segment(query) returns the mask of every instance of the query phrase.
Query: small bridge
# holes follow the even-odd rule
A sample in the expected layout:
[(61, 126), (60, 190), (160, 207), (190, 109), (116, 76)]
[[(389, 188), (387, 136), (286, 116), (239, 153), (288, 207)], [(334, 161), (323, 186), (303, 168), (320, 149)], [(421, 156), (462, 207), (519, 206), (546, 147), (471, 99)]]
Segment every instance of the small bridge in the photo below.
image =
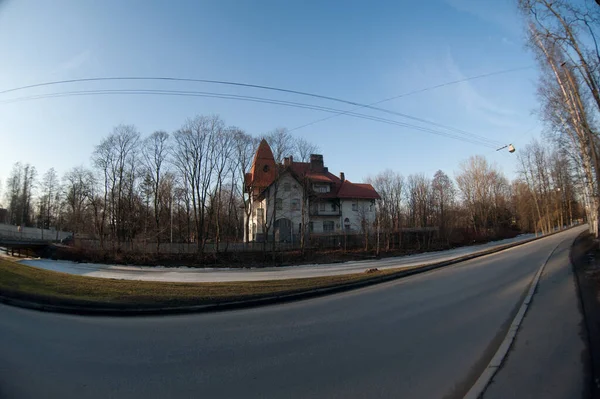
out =
[(46, 229), (41, 229), (29, 227), (24, 227), (5, 224), (0, 224), (0, 248), (4, 249), (8, 254), (21, 256), (23, 254), (40, 254), (51, 244), (60, 242), (65, 239), (71, 237), (72, 233)]

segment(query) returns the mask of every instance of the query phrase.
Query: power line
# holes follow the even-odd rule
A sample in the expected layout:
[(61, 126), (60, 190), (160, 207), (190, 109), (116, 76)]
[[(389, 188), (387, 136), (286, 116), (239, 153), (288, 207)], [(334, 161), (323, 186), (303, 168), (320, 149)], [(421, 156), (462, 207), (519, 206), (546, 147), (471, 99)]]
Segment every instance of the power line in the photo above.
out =
[[(61, 97), (92, 95), (129, 94), (132, 95), (163, 95), (186, 96), (215, 98), (230, 99), (280, 105), (336, 113), (342, 110), (332, 108), (294, 102), (257, 97), (226, 94), (205, 92), (181, 91), (133, 89), (129, 90), (119, 89), (115, 90), (89, 90), (65, 92), (52, 93), (29, 96), (0, 101), (0, 105), (22, 101)], [(379, 117), (356, 113), (349, 113), (350, 116), (361, 118), (413, 129), (459, 140), (489, 147), (489, 143), (464, 138), (464, 137), (419, 126)]]
[[(469, 80), (530, 68), (532, 67), (524, 67), (507, 70), (494, 72), (477, 76), (446, 83), (392, 97), (370, 104), (363, 104), (339, 98), (312, 93), (269, 86), (244, 83), (239, 82), (188, 78), (164, 77), (99, 77), (74, 79), (54, 81), (33, 84), (4, 90), (0, 91), (0, 95), (4, 94), (33, 88), (73, 83), (101, 81), (124, 81), (128, 80), (139, 81), (170, 81), (203, 83), (227, 85), (275, 91), (311, 97), (349, 104), (357, 107), (349, 111), (340, 110), (339, 116), (358, 109), (366, 108), (394, 115), (432, 125), (437, 127), (441, 127), (469, 137), (498, 144), (502, 142), (494, 140), (462, 130), (405, 114), (373, 106), (373, 105), (388, 101), (405, 96)], [(336, 116), (336, 115), (305, 125), (291, 129), (291, 131), (305, 127)]]
[[(4, 100), (0, 100), (0, 104), (6, 104), (24, 101), (52, 98), (76, 96), (99, 95), (160, 95), (183, 96), (227, 99), (272, 104), (320, 111), (334, 113), (339, 113), (343, 110), (333, 108), (309, 104), (251, 96), (195, 91), (161, 90), (147, 89), (105, 89), (103, 90), (87, 90), (60, 92), (26, 96)], [(358, 118), (394, 125), (424, 132), (461, 141), (492, 148), (496, 147), (488, 142), (472, 138), (467, 138), (457, 134), (435, 130), (425, 127), (380, 117), (352, 112), (348, 112), (347, 115)]]
[[(532, 66), (522, 67), (504, 70), (473, 76), (436, 85), (408, 92), (381, 100), (365, 105), (361, 105), (344, 112), (330, 116), (290, 129), (290, 131), (298, 130), (345, 114), (367, 107), (372, 109), (372, 106), (404, 97), (425, 92), (436, 89), (468, 81), (503, 74), (519, 71), (532, 68)], [(456, 131), (471, 136), (479, 136), (458, 129), (450, 128)], [(445, 126), (433, 122), (421, 120), (423, 122), (432, 124), (438, 126)], [(502, 143), (501, 141), (491, 140), (497, 143)], [(400, 113), (400, 116), (408, 117), (408, 116)], [(448, 128), (450, 127), (446, 126), (444, 127)], [(415, 119), (411, 117), (410, 119)]]

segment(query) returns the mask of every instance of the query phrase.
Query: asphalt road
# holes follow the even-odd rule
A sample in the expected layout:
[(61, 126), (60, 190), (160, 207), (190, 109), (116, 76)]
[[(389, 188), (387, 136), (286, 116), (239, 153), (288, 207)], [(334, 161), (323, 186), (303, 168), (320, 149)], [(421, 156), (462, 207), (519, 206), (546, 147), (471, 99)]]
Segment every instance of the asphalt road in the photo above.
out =
[(124, 266), (82, 263), (41, 259), (23, 261), (24, 264), (49, 270), (93, 277), (153, 281), (187, 282), (255, 281), (315, 277), (359, 273), (374, 267), (381, 269), (409, 267), (448, 260), (498, 246), (529, 239), (535, 235), (530, 234), (508, 239), (478, 245), (456, 248), (451, 250), (425, 253), (408, 256), (390, 258), (379, 260), (372, 260), (327, 264), (247, 269), (240, 269), (190, 268), (186, 267), (174, 268)]
[(483, 399), (528, 398), (559, 399), (568, 399), (591, 398), (588, 388), (592, 386), (590, 350), (587, 344), (587, 333), (580, 303), (580, 297), (572, 265), (569, 260), (570, 244), (563, 241), (555, 251), (547, 263), (541, 276), (533, 299), (507, 357), (483, 395)]
[(574, 239), (585, 227), (579, 227), (535, 242), (438, 270), (355, 291), (293, 303), (245, 310), (184, 316), (128, 318), (84, 317), (43, 313), (0, 305), (0, 398), (10, 398), (360, 398), (442, 398), (461, 397), (483, 369), (496, 349), (536, 270), (561, 241)]

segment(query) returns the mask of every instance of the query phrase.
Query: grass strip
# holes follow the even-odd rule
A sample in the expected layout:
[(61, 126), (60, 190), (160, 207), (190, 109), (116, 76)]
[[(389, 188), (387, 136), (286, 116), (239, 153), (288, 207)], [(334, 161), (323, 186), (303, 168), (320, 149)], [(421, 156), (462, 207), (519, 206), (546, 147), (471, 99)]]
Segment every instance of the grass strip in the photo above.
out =
[(361, 273), (333, 276), (278, 280), (238, 282), (199, 283), (160, 282), (110, 279), (71, 275), (64, 273), (45, 270), (21, 264), (5, 258), (0, 258), (0, 295), (58, 305), (66, 305), (119, 308), (142, 308), (175, 307), (210, 304), (301, 292), (371, 279), (395, 273), (406, 268), (371, 271), (370, 273)]

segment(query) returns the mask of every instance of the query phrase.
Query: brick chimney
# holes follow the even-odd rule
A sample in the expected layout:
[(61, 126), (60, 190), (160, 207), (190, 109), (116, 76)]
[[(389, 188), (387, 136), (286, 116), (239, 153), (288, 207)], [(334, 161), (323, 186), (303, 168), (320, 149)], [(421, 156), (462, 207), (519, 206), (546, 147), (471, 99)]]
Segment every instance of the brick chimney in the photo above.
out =
[(345, 181), (345, 176), (344, 172), (340, 172), (340, 175), (339, 176), (342, 183)]
[(324, 167), (323, 155), (317, 154), (311, 154), (310, 157), (310, 170), (316, 172), (322, 172)]
[(284, 163), (283, 161), (284, 166), (291, 166), (293, 162), (293, 156), (289, 156), (284, 158)]

